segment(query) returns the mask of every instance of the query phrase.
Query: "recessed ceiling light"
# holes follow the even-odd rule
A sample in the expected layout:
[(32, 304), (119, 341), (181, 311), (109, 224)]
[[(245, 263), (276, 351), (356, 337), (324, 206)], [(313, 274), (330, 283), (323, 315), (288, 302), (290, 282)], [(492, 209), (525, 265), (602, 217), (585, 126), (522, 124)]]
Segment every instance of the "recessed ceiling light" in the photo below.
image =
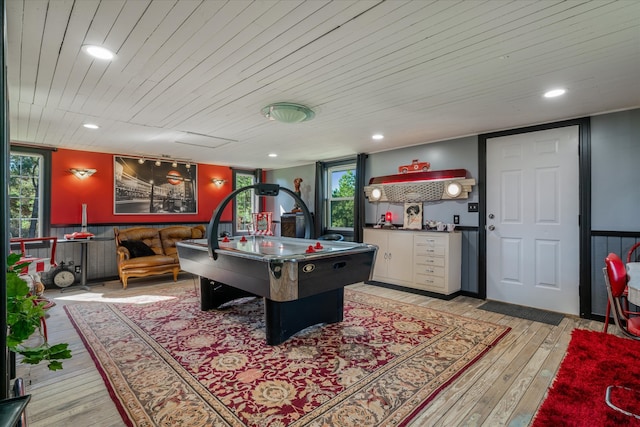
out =
[(272, 153), (268, 154), (268, 156), (274, 158), (278, 156), (276, 153)]
[(559, 89), (554, 89), (546, 92), (544, 95), (545, 98), (551, 98), (560, 96), (565, 94), (566, 92), (566, 90), (561, 88)]
[(372, 134), (372, 139), (377, 140), (382, 140), (384, 137), (384, 135), (380, 134), (374, 134), (373, 136)]
[(114, 58), (115, 54), (109, 50), (105, 48), (99, 46), (91, 45), (86, 45), (82, 47), (88, 54), (94, 57), (99, 59), (110, 60)]
[(83, 127), (90, 129), (99, 129), (99, 126), (95, 124), (90, 123), (87, 123), (83, 124)]

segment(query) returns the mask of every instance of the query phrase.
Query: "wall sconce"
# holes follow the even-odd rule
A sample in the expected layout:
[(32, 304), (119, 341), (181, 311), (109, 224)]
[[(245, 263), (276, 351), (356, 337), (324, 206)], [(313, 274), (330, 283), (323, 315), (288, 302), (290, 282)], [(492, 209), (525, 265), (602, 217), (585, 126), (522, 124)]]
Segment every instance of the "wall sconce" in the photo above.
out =
[(210, 181), (213, 183), (217, 186), (222, 186), (226, 181), (225, 179), (215, 178)]
[(79, 179), (84, 179), (89, 177), (94, 174), (97, 170), (95, 169), (85, 169), (73, 168), (68, 171), (71, 173)]

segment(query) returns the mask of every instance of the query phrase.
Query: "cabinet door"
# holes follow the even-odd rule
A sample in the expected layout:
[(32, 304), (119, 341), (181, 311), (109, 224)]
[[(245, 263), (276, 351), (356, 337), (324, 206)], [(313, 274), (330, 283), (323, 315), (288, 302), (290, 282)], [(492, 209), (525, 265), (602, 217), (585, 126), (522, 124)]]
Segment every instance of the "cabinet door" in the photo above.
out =
[(404, 232), (388, 232), (388, 257), (387, 261), (388, 267), (388, 277), (393, 279), (397, 284), (410, 284), (413, 280), (413, 233), (402, 231)]
[(387, 263), (388, 255), (387, 232), (382, 230), (378, 230), (364, 229), (363, 239), (365, 243), (372, 244), (378, 246), (378, 249), (376, 257), (372, 279), (380, 281), (387, 278)]

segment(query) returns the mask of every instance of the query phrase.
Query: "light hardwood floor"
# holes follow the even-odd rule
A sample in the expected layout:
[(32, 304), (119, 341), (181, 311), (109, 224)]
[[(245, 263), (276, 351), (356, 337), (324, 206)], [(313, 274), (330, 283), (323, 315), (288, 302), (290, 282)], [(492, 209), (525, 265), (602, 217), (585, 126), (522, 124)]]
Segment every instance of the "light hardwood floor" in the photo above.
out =
[[(567, 317), (557, 327), (488, 312), (476, 308), (485, 301), (467, 297), (460, 297), (447, 301), (364, 284), (354, 284), (350, 288), (384, 297), (510, 326), (513, 330), (482, 358), (443, 391), (412, 421), (411, 426), (527, 426), (543, 400), (564, 355), (574, 327), (601, 331), (602, 323)], [(133, 280), (125, 292), (116, 280), (91, 288), (90, 292), (79, 290), (62, 293), (58, 290), (47, 290), (47, 296), (58, 304), (49, 311), (47, 322), (50, 342), (69, 342), (74, 358), (63, 362), (63, 371), (49, 372), (45, 364), (34, 366), (18, 364), (17, 373), (23, 380), (32, 399), (28, 407), (28, 423), (30, 427), (74, 426), (122, 426), (123, 422), (112, 401), (102, 379), (81, 340), (65, 313), (63, 306), (90, 300), (123, 301), (138, 295), (148, 295), (162, 287), (174, 285), (170, 278)], [(197, 280), (188, 274), (181, 274), (179, 280), (189, 283), (198, 289)]]

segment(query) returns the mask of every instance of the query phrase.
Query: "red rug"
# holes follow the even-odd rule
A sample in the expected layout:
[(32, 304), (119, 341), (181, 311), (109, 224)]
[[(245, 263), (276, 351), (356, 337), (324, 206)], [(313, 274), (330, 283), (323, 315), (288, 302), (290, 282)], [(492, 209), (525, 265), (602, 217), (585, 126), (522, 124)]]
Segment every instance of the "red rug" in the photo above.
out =
[(307, 328), (279, 346), (266, 346), (262, 299), (248, 299), (235, 303), (223, 311), (199, 311), (199, 298), (191, 287), (177, 287), (165, 292), (174, 298), (148, 304), (76, 304), (65, 307), (102, 375), (127, 425), (160, 426), (178, 425), (201, 426), (389, 426), (404, 425), (438, 393), (485, 353), (509, 331), (506, 327), (347, 290), (345, 297), (345, 315), (342, 323)]
[(613, 426), (640, 426), (640, 420), (623, 414), (612, 409), (605, 403), (605, 393), (609, 385), (623, 386), (635, 391), (615, 389), (612, 395), (612, 400), (615, 405), (633, 412), (640, 414), (640, 342), (599, 332), (577, 329), (572, 332), (572, 338), (565, 357), (545, 400), (535, 417), (533, 427), (562, 426), (596, 426), (600, 427)]

